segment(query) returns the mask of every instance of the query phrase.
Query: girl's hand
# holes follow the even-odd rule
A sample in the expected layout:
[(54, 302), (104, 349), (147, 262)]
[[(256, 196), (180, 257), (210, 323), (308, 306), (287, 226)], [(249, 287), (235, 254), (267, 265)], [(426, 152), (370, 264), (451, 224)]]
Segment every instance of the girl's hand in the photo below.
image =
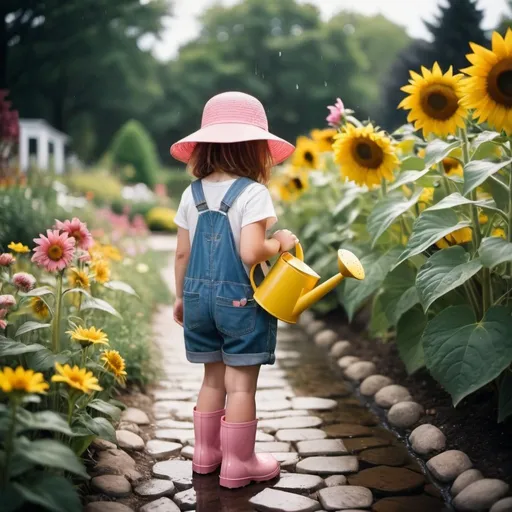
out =
[(181, 298), (177, 298), (174, 305), (173, 309), (173, 313), (174, 319), (179, 325), (183, 327), (183, 299)]
[(280, 244), (280, 251), (282, 252), (289, 251), (295, 247), (299, 242), (298, 238), (290, 231), (285, 229), (286, 230), (280, 230), (275, 233), (272, 238), (276, 239)]

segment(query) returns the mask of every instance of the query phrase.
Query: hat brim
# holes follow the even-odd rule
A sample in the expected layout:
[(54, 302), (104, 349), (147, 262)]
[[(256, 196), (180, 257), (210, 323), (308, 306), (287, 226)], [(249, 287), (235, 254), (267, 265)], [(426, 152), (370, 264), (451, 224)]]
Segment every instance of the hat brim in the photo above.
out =
[(171, 146), (170, 152), (173, 157), (181, 162), (188, 163), (196, 144), (201, 142), (218, 143), (231, 143), (258, 140), (267, 140), (274, 165), (278, 164), (289, 158), (295, 149), (293, 145), (263, 129), (253, 125), (238, 123), (221, 123), (209, 125), (203, 128), (182, 139)]

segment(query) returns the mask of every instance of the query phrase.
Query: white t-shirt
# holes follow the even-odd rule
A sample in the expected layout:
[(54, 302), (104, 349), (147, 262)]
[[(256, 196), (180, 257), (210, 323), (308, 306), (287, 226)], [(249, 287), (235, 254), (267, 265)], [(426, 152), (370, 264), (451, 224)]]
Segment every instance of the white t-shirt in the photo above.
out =
[[(267, 219), (267, 231), (278, 221), (269, 190), (263, 185), (255, 182), (247, 187), (238, 197), (228, 212), (228, 216), (238, 253), (240, 249), (240, 238), (242, 228), (250, 224)], [(183, 193), (175, 219), (175, 223), (180, 227), (189, 230), (190, 243), (192, 244), (194, 237), (199, 213), (194, 202), (191, 185)], [(236, 179), (218, 182), (203, 180), (202, 182), (205, 199), (210, 210), (218, 211), (222, 200), (230, 187)]]

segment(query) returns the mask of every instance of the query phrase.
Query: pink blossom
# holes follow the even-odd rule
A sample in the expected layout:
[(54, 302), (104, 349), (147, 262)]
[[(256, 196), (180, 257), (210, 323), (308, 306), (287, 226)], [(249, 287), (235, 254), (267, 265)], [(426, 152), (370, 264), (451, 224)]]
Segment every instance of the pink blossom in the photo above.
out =
[(13, 264), (16, 260), (14, 256), (12, 254), (8, 253), (4, 253), (0, 254), (0, 266), (8, 267), (9, 266)]
[(67, 233), (71, 237), (75, 238), (77, 247), (84, 250), (88, 250), (93, 244), (93, 238), (90, 232), (87, 228), (86, 223), (81, 222), (78, 218), (74, 217), (71, 221), (67, 220), (63, 222), (56, 220), (55, 228)]
[(16, 303), (16, 299), (11, 295), (0, 295), (0, 308), (8, 308), (14, 306)]
[(68, 236), (67, 232), (60, 233), (58, 230), (47, 230), (47, 237), (41, 234), (39, 238), (33, 239), (37, 246), (34, 250), (34, 254), (32, 257), (32, 261), (50, 272), (60, 271), (66, 268), (72, 261), (74, 253), (75, 239)]
[(340, 124), (344, 114), (345, 110), (344, 105), (341, 99), (337, 97), (337, 100), (334, 106), (329, 106), (327, 107), (330, 112), (326, 119), (330, 126), (336, 127)]
[(91, 261), (91, 257), (89, 253), (87, 252), (86, 252), (82, 254), (78, 257), (79, 262), (80, 261), (86, 263)]
[(21, 272), (13, 275), (12, 282), (15, 287), (20, 291), (26, 293), (35, 288), (36, 280), (34, 276), (28, 273)]

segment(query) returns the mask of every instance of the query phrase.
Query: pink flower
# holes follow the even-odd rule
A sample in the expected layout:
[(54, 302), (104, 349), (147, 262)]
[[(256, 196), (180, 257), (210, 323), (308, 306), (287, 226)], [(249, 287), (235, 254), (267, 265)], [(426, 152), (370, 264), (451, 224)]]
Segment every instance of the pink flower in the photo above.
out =
[(8, 308), (14, 306), (16, 303), (16, 299), (11, 295), (0, 295), (0, 308)]
[(93, 244), (93, 238), (87, 227), (86, 223), (81, 222), (78, 218), (74, 217), (71, 221), (67, 220), (63, 222), (56, 220), (55, 229), (59, 229), (75, 239), (77, 247), (84, 250), (88, 250)]
[(89, 253), (87, 252), (86, 252), (82, 254), (78, 257), (79, 262), (80, 261), (85, 263), (91, 261), (91, 257)]
[(35, 288), (36, 280), (34, 276), (28, 273), (21, 272), (13, 275), (12, 282), (15, 287), (20, 291), (26, 293)]
[(5, 329), (7, 326), (7, 321), (3, 320), (0, 320), (0, 330), (5, 330)]
[(39, 246), (34, 249), (34, 254), (32, 257), (32, 261), (50, 272), (60, 271), (66, 268), (72, 261), (74, 253), (75, 239), (68, 236), (68, 232), (59, 233), (59, 230), (47, 230), (47, 236), (41, 235), (33, 241)]
[(330, 126), (338, 127), (344, 114), (345, 110), (344, 105), (341, 99), (337, 97), (337, 100), (334, 106), (328, 106), (330, 113), (326, 119)]
[(8, 253), (4, 253), (0, 254), (0, 266), (8, 267), (9, 266), (13, 264), (16, 260), (14, 256), (12, 254)]

